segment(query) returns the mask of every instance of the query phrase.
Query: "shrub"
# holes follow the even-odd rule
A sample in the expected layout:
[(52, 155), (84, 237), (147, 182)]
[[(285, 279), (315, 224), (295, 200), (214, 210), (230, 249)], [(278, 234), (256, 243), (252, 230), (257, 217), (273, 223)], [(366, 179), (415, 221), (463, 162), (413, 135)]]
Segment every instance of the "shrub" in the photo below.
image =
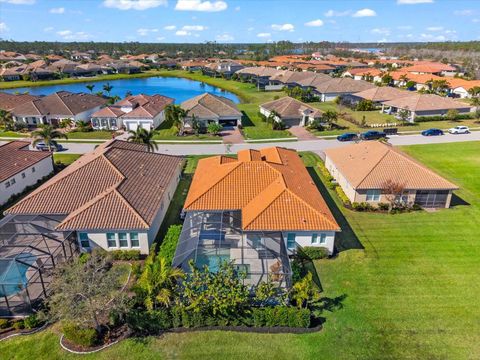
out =
[(0, 329), (5, 329), (10, 327), (10, 322), (6, 319), (0, 319)]
[(299, 256), (303, 257), (310, 260), (314, 260), (326, 258), (329, 256), (327, 248), (321, 247), (306, 246), (301, 248), (299, 252)]
[(138, 310), (131, 310), (127, 315), (126, 320), (129, 328), (133, 330), (137, 333), (144, 334), (159, 334), (164, 330), (168, 329), (172, 327), (172, 320), (169, 312), (165, 310), (154, 310), (150, 311)]
[(25, 325), (23, 320), (17, 320), (19, 321), (15, 321), (12, 325), (13, 329), (17, 330), (21, 330), (25, 328)]
[(75, 324), (71, 323), (65, 323), (62, 327), (65, 338), (70, 341), (78, 345), (86, 347), (92, 347), (97, 343), (98, 339), (98, 334), (96, 330), (92, 328), (83, 328)]
[(448, 118), (448, 116), (444, 116), (440, 115), (436, 116), (421, 116), (415, 117), (415, 122), (426, 122), (435, 121), (456, 120), (466, 120), (471, 119), (475, 116), (471, 114), (458, 114), (452, 119), (453, 118)]
[(309, 309), (299, 309), (295, 307), (283, 306), (278, 306), (276, 307), (255, 308), (252, 310), (253, 326), (256, 327), (283, 327), (306, 328), (310, 326), (311, 313)]
[(328, 170), (323, 162), (319, 162), (318, 165), (317, 165), (322, 176), (325, 180), (330, 182), (331, 180), (332, 182), (333, 178), (330, 174)]
[(292, 276), (292, 282), (295, 283), (301, 279), (303, 270), (302, 266), (298, 260), (296, 259), (294, 259), (291, 264)]
[(139, 260), (140, 258), (140, 250), (113, 250), (115, 251), (111, 251), (111, 253), (113, 260), (117, 260), (130, 261)]
[(370, 100), (360, 100), (356, 105), (355, 110), (360, 111), (370, 111), (375, 110), (375, 107), (372, 101)]
[(381, 210), (385, 211), (389, 210), (389, 204), (387, 203), (378, 203), (378, 205), (377, 205), (379, 210)]
[(357, 211), (374, 211), (375, 209), (372, 205), (366, 202), (363, 202), (359, 203), (355, 202), (352, 204), (352, 208)]
[(176, 249), (179, 237), (182, 229), (182, 225), (171, 225), (168, 229), (166, 234), (160, 246), (159, 252), (159, 256), (164, 258), (166, 260), (167, 264), (171, 266)]
[(349, 199), (346, 195), (341, 186), (337, 186), (336, 185), (335, 190), (338, 196), (342, 202), (345, 206), (350, 206), (351, 203)]
[(32, 329), (37, 327), (40, 326), (41, 322), (38, 318), (36, 314), (33, 314), (24, 319), (24, 325), (26, 329)]

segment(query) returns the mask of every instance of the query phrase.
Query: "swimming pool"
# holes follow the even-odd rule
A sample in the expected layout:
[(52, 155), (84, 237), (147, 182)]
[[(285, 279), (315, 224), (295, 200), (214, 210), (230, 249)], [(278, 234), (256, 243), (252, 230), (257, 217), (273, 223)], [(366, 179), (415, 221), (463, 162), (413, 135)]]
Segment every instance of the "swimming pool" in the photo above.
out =
[(20, 261), (13, 259), (0, 259), (0, 297), (15, 295), (27, 286), (28, 282), (27, 276), (27, 272), (35, 260), (35, 256), (28, 254), (20, 254), (14, 257)]
[(218, 272), (220, 265), (224, 262), (231, 262), (230, 253), (230, 249), (218, 249), (216, 250), (212, 250), (197, 254), (196, 263), (195, 263), (198, 268), (203, 268), (205, 265), (208, 266), (210, 272)]

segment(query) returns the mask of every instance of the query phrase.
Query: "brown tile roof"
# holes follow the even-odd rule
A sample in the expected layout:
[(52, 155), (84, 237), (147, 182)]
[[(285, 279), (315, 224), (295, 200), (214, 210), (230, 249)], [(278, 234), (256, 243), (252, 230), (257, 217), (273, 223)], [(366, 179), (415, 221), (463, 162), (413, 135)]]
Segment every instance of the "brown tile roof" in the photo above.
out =
[(301, 118), (304, 111), (310, 111), (309, 116), (316, 118), (321, 117), (322, 113), (320, 110), (291, 97), (286, 96), (282, 98), (265, 103), (259, 106), (265, 109), (270, 111), (274, 111), (282, 118)]
[(203, 94), (195, 97), (185, 101), (181, 105), (181, 107), (186, 110), (189, 110), (189, 115), (193, 114), (197, 117), (203, 118), (204, 117), (213, 117), (236, 116), (241, 116), (242, 114), (238, 109), (235, 103), (229, 99), (219, 96), (207, 93)]
[(38, 99), (38, 96), (35, 96), (27, 94), (18, 94), (18, 95), (2, 92), (0, 92), (0, 109), (4, 110), (9, 111), (13, 110), (16, 107), (26, 102), (32, 101), (33, 100)]
[(118, 108), (110, 106), (107, 106), (95, 112), (90, 116), (93, 118), (97, 117), (100, 118), (104, 117), (113, 118), (117, 118), (125, 114), (125, 112), (124, 112)]
[(109, 101), (105, 98), (90, 94), (84, 93), (73, 93), (66, 91), (60, 91), (55, 93), (26, 102), (14, 108), (12, 112), (13, 114), (18, 116), (27, 115), (61, 115), (72, 116), (105, 104)]
[(11, 142), (0, 145), (0, 182), (2, 182), (32, 166), (38, 162), (46, 158), (51, 157), (51, 153), (29, 150), (30, 142), (20, 141), (13, 141)]
[(411, 95), (383, 102), (387, 106), (392, 106), (396, 108), (407, 109), (411, 111), (423, 111), (438, 110), (461, 109), (467, 109), (471, 108), (468, 104), (456, 101), (449, 98), (440, 96), (433, 94), (427, 94), (411, 93)]
[[(142, 99), (136, 96), (135, 100), (128, 100), (134, 104), (137, 100), (139, 105), (131, 111), (122, 115), (122, 118), (153, 118), (159, 114), (160, 112), (164, 110), (166, 106), (173, 103), (174, 99), (165, 96), (159, 95), (155, 95), (151, 96), (147, 95), (141, 95)], [(118, 102), (115, 106), (119, 105)]]
[(84, 155), (70, 166), (9, 209), (6, 213), (19, 214), (61, 214), (67, 216), (58, 228), (64, 230), (97, 229), (149, 229), (163, 200), (165, 190), (183, 161), (180, 157), (147, 152), (143, 145), (114, 140), (100, 145), (94, 152)]
[(435, 173), (423, 165), (402, 152), (391, 146), (377, 141), (370, 141), (344, 146), (338, 148), (325, 150), (326, 156), (331, 159), (339, 171), (348, 181), (351, 186), (355, 189), (381, 189), (384, 183), (388, 180), (392, 180), (404, 184), (405, 189), (441, 189), (445, 190), (450, 189), (457, 189), (458, 187)]
[(353, 68), (355, 69), (350, 69), (345, 71), (346, 74), (347, 72), (352, 75), (363, 76), (367, 75), (372, 76), (378, 76), (382, 74), (382, 71), (378, 69), (374, 68)]
[(360, 80), (354, 80), (350, 78), (333, 78), (329, 81), (323, 82), (316, 86), (317, 91), (321, 93), (353, 93), (358, 92), (369, 89), (376, 86), (366, 81)]
[(200, 160), (185, 202), (186, 211), (201, 210), (242, 210), (242, 229), (247, 230), (275, 230), (279, 231), (288, 230), (326, 230), (339, 231), (340, 229), (328, 207), (308, 173), (302, 161), (295, 151), (276, 147), (259, 150), (243, 150), (238, 153), (238, 160), (221, 156), (212, 157)]
[(412, 92), (404, 90), (400, 90), (400, 89), (387, 86), (381, 87), (376, 87), (352, 94), (355, 96), (366, 100), (370, 100), (374, 102), (381, 102), (412, 95)]

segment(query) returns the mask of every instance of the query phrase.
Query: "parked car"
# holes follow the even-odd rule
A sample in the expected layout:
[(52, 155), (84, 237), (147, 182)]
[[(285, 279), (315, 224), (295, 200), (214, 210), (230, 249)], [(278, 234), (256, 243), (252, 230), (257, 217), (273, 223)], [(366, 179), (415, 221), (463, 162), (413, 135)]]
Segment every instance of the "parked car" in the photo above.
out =
[(364, 140), (374, 140), (384, 138), (386, 138), (386, 134), (384, 132), (376, 131), (370, 130), (372, 131), (368, 131), (361, 134), (361, 139)]
[[(44, 151), (49, 151), (49, 149), (47, 145), (43, 142), (38, 142), (35, 147), (37, 150)], [(57, 144), (51, 144), (52, 150), (55, 151), (61, 151), (63, 150), (63, 146), (61, 144), (55, 143)]]
[(421, 134), (424, 136), (437, 136), (444, 135), (444, 132), (442, 130), (434, 128), (433, 128), (422, 131)]
[(468, 127), (466, 126), (458, 126), (451, 128), (447, 131), (451, 134), (468, 134), (470, 132)]
[(337, 140), (342, 142), (347, 141), (354, 141), (358, 139), (358, 135), (355, 133), (344, 133), (344, 134), (337, 136)]

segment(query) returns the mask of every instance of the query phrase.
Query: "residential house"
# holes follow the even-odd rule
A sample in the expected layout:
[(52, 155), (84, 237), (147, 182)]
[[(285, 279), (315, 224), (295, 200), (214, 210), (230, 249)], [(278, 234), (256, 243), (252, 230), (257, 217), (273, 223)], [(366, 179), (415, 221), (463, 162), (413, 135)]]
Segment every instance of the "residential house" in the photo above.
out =
[(97, 111), (107, 103), (108, 99), (94, 95), (85, 93), (73, 93), (66, 91), (60, 91), (55, 93), (28, 101), (15, 107), (12, 111), (13, 118), (17, 122), (22, 122), (29, 126), (36, 126), (40, 124), (51, 124), (57, 126), (62, 119), (70, 119), (75, 122), (82, 121), (89, 121), (91, 114)]
[(223, 126), (236, 126), (241, 125), (242, 115), (237, 106), (233, 101), (227, 98), (208, 93), (204, 93), (181, 103), (181, 107), (189, 112), (186, 118), (186, 126), (187, 128), (191, 127), (192, 116), (193, 114), (202, 127), (207, 127), (209, 123), (214, 122)]
[(23, 192), (27, 187), (35, 185), (40, 180), (53, 172), (53, 163), (52, 154), (48, 152), (44, 152), (29, 150), (30, 142), (20, 141), (14, 141), (0, 145), (0, 206), (5, 204), (12, 196)]
[(376, 87), (372, 84), (363, 80), (354, 80), (350, 78), (332, 78), (331, 80), (323, 82), (315, 86), (315, 91), (320, 97), (320, 101), (332, 101), (339, 96), (351, 94)]
[(386, 101), (382, 103), (382, 111), (392, 114), (398, 114), (399, 110), (403, 110), (408, 111), (409, 115), (407, 121), (414, 123), (416, 117), (421, 116), (443, 116), (450, 110), (456, 110), (461, 114), (467, 114), (472, 111), (472, 107), (465, 103), (453, 100), (453, 99), (432, 94), (425, 94), (413, 93), (408, 96), (405, 96)]
[(260, 66), (258, 67), (247, 67), (236, 72), (242, 80), (251, 82), (257, 85), (258, 88), (265, 88), (269, 83), (270, 78), (275, 75), (278, 74), (279, 70), (269, 67)]
[(75, 72), (74, 71), (75, 76), (81, 76), (85, 77), (96, 76), (103, 73), (103, 69), (102, 66), (92, 63), (84, 63), (86, 64), (81, 64), (76, 66), (74, 70)]
[(0, 92), (0, 109), (3, 110), (7, 111), (11, 111), (16, 107), (26, 102), (28, 102), (40, 98), (37, 96), (26, 94), (12, 94), (4, 92)]
[(450, 96), (460, 98), (470, 98), (473, 96), (469, 92), (472, 88), (476, 87), (480, 87), (480, 80), (467, 80), (460, 78), (448, 78), (448, 83), (450, 91), (449, 92)]
[(309, 105), (291, 97), (286, 96), (282, 98), (265, 103), (259, 106), (260, 112), (263, 115), (268, 118), (274, 111), (275, 117), (275, 121), (282, 122), (287, 126), (306, 126), (315, 120), (320, 119), (322, 115), (321, 111)]
[(92, 128), (97, 129), (117, 130), (121, 128), (134, 131), (141, 127), (149, 131), (158, 127), (165, 119), (165, 107), (175, 101), (171, 98), (160, 95), (150, 95), (140, 94), (130, 96), (123, 99), (110, 106), (100, 109), (91, 115)]
[(352, 69), (349, 69), (345, 71), (342, 75), (342, 77), (349, 77), (354, 79), (355, 80), (365, 80), (371, 82), (379, 82), (383, 79), (382, 78), (383, 71), (379, 69), (373, 68), (363, 69), (365, 68), (356, 68)]
[(425, 208), (449, 208), (453, 191), (459, 188), (435, 173), (417, 161), (390, 145), (375, 141), (369, 141), (325, 150), (325, 166), (340, 186), (350, 201), (358, 203), (366, 202), (372, 205), (393, 201), (394, 194), (389, 193), (393, 183), (401, 192), (398, 200), (407, 205), (417, 204)]
[(12, 215), (26, 215), (53, 216), (61, 222), (54, 228), (58, 231), (71, 231), (76, 233), (79, 245), (83, 251), (89, 251), (97, 247), (107, 250), (120, 250), (135, 249), (146, 255), (157, 234), (179, 181), (184, 160), (180, 157), (148, 152), (144, 145), (114, 140), (100, 145), (91, 153), (86, 154), (27, 196), (8, 209), (5, 213)]
[(180, 67), (184, 70), (190, 71), (194, 71), (201, 70), (205, 64), (205, 62), (201, 61), (194, 61), (191, 60), (187, 61), (183, 61), (179, 63)]
[(414, 89), (419, 90), (417, 91), (424, 90), (429, 90), (431, 86), (430, 83), (436, 80), (440, 81), (443, 80), (447, 80), (444, 78), (436, 75), (430, 74), (419, 74), (406, 72), (402, 70), (399, 71), (391, 72), (390, 75), (393, 79), (393, 85), (400, 87), (406, 87), (409, 81), (414, 83)]
[(412, 92), (388, 86), (381, 86), (372, 88), (356, 93), (351, 94), (346, 96), (350, 99), (355, 103), (364, 100), (368, 100), (373, 102), (374, 104), (379, 105), (383, 102), (407, 96), (411, 96)]
[(402, 71), (407, 72), (414, 74), (428, 74), (442, 76), (448, 76), (452, 77), (458, 72), (457, 68), (453, 67), (453, 66), (441, 63), (429, 62), (417, 62), (410, 66), (402, 68)]

